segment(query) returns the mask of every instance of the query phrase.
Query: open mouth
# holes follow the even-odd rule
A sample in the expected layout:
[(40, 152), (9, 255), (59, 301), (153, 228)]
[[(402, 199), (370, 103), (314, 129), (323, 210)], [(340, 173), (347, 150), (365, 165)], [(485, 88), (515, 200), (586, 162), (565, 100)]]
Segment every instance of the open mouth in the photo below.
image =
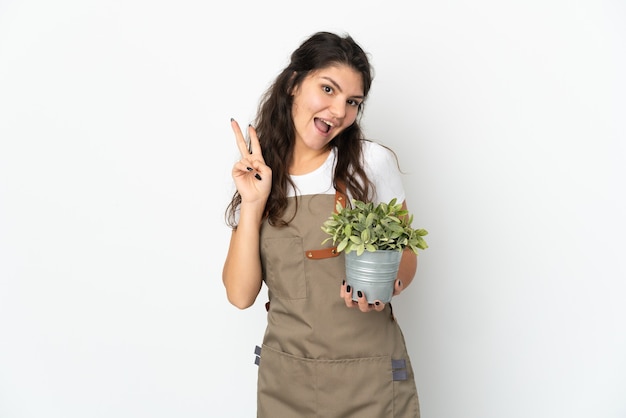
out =
[(321, 131), (325, 133), (329, 132), (333, 126), (334, 125), (330, 122), (323, 119), (317, 118), (315, 118), (314, 121), (316, 127)]

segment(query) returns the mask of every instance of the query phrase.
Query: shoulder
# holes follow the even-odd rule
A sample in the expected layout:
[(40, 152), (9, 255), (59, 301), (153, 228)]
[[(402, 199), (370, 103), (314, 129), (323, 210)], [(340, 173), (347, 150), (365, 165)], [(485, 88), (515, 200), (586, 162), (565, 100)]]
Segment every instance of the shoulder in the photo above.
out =
[(397, 167), (398, 160), (396, 155), (393, 150), (377, 142), (369, 140), (363, 140), (362, 143), (363, 158), (365, 165), (375, 170), (379, 168), (382, 169), (387, 169), (391, 166)]
[(393, 198), (399, 199), (397, 201), (403, 202), (405, 198), (405, 193), (403, 185), (402, 176), (400, 171), (397, 157), (393, 150), (379, 143), (372, 141), (363, 141), (363, 153), (364, 167), (370, 180), (373, 182), (375, 193), (374, 202), (388, 202)]

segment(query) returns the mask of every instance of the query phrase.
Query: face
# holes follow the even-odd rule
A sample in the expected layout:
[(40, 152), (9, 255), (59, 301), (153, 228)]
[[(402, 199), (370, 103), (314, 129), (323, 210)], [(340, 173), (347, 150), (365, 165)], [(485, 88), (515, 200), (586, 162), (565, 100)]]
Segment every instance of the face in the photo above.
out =
[(314, 150), (323, 150), (330, 141), (340, 133), (355, 122), (360, 104), (364, 101), (362, 75), (347, 65), (333, 65), (310, 73), (295, 90), (292, 111), (296, 134), (296, 147), (304, 147)]

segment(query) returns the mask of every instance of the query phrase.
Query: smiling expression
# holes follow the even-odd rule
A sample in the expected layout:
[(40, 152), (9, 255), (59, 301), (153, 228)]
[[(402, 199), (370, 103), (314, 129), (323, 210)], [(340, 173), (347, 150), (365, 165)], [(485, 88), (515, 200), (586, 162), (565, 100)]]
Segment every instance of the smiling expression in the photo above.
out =
[(294, 91), (292, 111), (296, 137), (296, 149), (308, 149), (314, 151), (324, 151), (328, 143), (341, 132), (355, 122), (360, 106), (364, 99), (362, 77), (359, 72), (346, 65), (333, 65), (310, 73)]

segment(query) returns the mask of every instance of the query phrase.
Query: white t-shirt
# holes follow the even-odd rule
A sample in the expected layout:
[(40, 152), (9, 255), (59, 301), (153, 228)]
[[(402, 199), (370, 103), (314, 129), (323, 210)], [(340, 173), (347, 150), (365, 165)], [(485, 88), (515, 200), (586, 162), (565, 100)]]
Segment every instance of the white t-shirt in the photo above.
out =
[[(398, 203), (405, 201), (405, 193), (400, 172), (395, 157), (390, 150), (375, 142), (367, 141), (362, 141), (363, 150), (364, 168), (369, 178), (375, 186), (375, 192), (374, 203), (388, 203), (392, 198), (396, 198)], [(317, 169), (312, 172), (302, 175), (292, 175), (291, 177), (297, 188), (297, 195), (326, 194), (334, 194), (333, 177), (336, 155), (336, 148), (333, 148), (326, 161)], [(296, 192), (292, 188), (287, 196), (295, 196)]]

